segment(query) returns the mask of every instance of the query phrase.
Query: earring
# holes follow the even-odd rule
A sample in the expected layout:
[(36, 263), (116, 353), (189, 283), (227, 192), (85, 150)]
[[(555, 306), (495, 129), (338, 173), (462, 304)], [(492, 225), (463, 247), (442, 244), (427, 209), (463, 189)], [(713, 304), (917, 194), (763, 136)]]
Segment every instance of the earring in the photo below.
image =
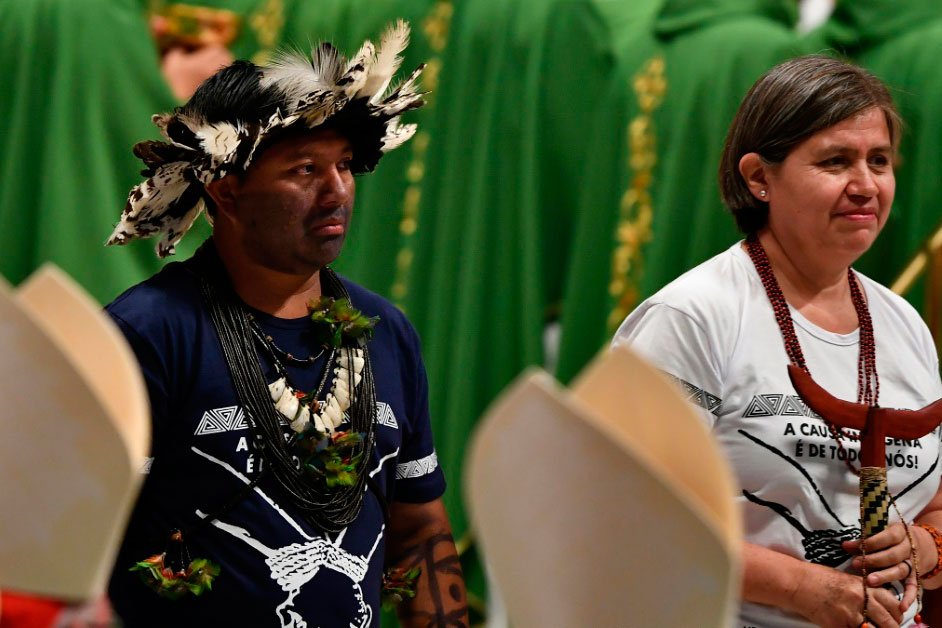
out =
[(765, 198), (767, 195), (767, 191), (763, 189), (759, 193), (761, 197)]

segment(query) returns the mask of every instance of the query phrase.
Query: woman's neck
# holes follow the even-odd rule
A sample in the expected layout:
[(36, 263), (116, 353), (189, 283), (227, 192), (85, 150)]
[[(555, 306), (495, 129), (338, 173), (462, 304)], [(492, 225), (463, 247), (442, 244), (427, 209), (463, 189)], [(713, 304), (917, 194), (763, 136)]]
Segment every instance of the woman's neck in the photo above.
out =
[(765, 251), (777, 281), (787, 302), (815, 325), (836, 333), (849, 333), (858, 327), (857, 315), (852, 301), (848, 280), (848, 267), (838, 260), (832, 261), (825, 258), (822, 262), (820, 255), (814, 258), (786, 249), (770, 230), (766, 229), (759, 232), (758, 237)]

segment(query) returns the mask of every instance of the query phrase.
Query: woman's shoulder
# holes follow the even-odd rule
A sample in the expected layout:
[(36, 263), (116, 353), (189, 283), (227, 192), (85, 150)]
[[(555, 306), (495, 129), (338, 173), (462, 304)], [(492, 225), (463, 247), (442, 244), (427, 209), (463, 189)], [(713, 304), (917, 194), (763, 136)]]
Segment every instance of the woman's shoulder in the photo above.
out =
[(734, 245), (681, 275), (646, 300), (639, 308), (658, 306), (665, 306), (698, 318), (704, 316), (740, 310), (745, 294), (744, 288), (749, 285), (754, 273), (748, 258), (741, 247), (741, 242)]
[(885, 286), (858, 272), (856, 274), (864, 288), (870, 311), (872, 317), (888, 319), (896, 328), (903, 327), (921, 338), (930, 334), (922, 317), (911, 303)]
[(918, 356), (928, 371), (934, 373), (934, 381), (938, 383), (938, 357), (935, 341), (923, 318), (912, 304), (902, 297), (886, 287), (863, 275), (857, 273), (864, 288), (873, 325), (875, 339), (878, 346), (891, 347), (897, 356), (910, 355)]
[(624, 321), (616, 334), (618, 338), (629, 339), (645, 331), (657, 330), (667, 334), (698, 335), (709, 339), (718, 346), (732, 347), (737, 344), (750, 296), (755, 290), (750, 282), (757, 281), (750, 261), (738, 242), (727, 250), (711, 258), (677, 278), (639, 305)]
[(613, 340), (613, 346), (630, 346), (663, 370), (686, 381), (698, 382), (697, 386), (716, 391), (720, 389), (731, 358), (741, 344), (743, 325), (748, 319), (745, 313), (755, 287), (751, 285), (755, 271), (746, 264), (751, 264), (738, 243), (680, 276), (644, 302), (622, 323)]

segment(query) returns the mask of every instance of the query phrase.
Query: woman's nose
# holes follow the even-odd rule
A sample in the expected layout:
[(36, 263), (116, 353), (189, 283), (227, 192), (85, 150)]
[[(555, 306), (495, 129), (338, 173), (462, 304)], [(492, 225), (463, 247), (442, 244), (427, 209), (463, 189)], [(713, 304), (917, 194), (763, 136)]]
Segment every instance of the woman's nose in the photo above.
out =
[(858, 196), (867, 198), (871, 198), (877, 195), (879, 191), (879, 187), (875, 176), (866, 163), (855, 168), (852, 178), (847, 187), (848, 194), (852, 196)]

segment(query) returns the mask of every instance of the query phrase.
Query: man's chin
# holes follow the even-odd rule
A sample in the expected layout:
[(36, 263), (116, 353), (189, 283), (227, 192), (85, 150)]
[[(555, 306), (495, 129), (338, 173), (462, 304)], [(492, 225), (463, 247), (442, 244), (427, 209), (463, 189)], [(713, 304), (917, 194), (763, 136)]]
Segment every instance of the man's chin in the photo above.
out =
[(312, 275), (335, 261), (339, 256), (341, 247), (337, 246), (335, 250), (331, 247), (320, 248), (315, 255), (299, 255), (288, 257), (261, 259), (263, 258), (255, 258), (256, 263), (276, 272), (297, 276)]
[(313, 260), (320, 268), (334, 262), (341, 254), (345, 239), (345, 235), (340, 235), (333, 238), (325, 239), (321, 244)]

